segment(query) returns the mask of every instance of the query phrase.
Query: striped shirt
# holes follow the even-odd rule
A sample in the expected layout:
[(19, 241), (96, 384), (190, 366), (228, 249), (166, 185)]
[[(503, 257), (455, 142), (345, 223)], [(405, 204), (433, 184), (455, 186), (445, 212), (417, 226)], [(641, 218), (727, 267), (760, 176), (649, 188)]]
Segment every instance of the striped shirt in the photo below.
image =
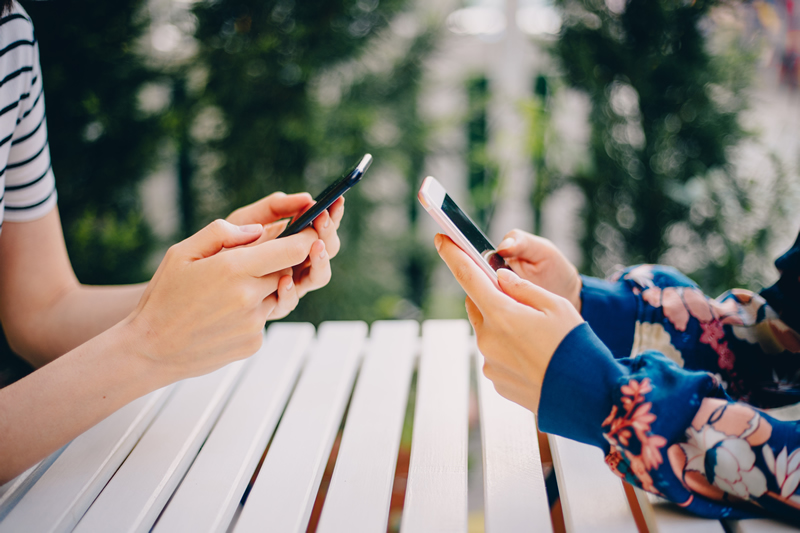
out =
[(39, 62), (39, 52), (32, 23), (28, 15), (18, 3), (14, 2), (11, 10), (0, 17), (0, 195), (0, 229), (3, 221), (22, 222), (34, 220), (47, 214), (56, 204), (57, 196), (49, 152), (42, 78)]

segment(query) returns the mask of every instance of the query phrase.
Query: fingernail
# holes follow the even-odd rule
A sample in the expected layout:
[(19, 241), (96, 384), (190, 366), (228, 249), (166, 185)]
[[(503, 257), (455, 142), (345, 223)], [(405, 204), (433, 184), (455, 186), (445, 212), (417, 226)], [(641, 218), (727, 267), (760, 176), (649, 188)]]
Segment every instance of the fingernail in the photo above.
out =
[(500, 250), (510, 248), (515, 244), (515, 240), (513, 238), (509, 237), (508, 237), (501, 242), (496, 250)]
[(439, 251), (441, 247), (443, 240), (443, 238), (441, 234), (436, 234), (434, 238), (434, 244), (436, 248), (437, 251)]
[(501, 268), (496, 271), (499, 279), (506, 281), (513, 281), (519, 278), (512, 270), (505, 268)]
[(326, 213), (323, 223), (323, 228), (328, 228), (331, 222), (331, 217)]
[(290, 278), (290, 280), (284, 289), (288, 291), (289, 290), (293, 287), (293, 282)]
[(324, 259), (326, 255), (326, 250), (323, 242), (323, 247), (321, 252), (319, 253), (319, 257), (320, 259)]
[(247, 233), (261, 233), (263, 230), (263, 226), (260, 224), (250, 224), (248, 225), (238, 226), (240, 231)]

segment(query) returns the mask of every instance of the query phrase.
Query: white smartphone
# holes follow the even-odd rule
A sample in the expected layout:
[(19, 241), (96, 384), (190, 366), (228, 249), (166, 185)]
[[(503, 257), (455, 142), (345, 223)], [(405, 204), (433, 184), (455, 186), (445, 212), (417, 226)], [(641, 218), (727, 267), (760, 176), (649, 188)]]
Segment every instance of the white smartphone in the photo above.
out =
[(418, 199), (426, 210), (458, 246), (468, 254), (493, 282), (499, 288), (498, 278), (496, 272), (499, 268), (509, 268), (504, 259), (495, 251), (495, 247), (478, 227), (474, 223), (467, 214), (463, 212), (447, 193), (443, 186), (433, 176), (428, 176), (423, 182), (418, 193)]

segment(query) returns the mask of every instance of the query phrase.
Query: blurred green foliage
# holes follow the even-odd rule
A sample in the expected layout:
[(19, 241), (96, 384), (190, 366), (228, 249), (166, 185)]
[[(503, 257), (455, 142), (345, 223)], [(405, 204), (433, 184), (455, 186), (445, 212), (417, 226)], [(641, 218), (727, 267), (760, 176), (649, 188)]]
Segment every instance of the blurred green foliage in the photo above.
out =
[(83, 283), (98, 284), (138, 282), (148, 279), (146, 261), (155, 241), (142, 215), (137, 185), (156, 163), (162, 128), (158, 116), (144, 116), (139, 112), (137, 101), (140, 87), (157, 77), (137, 52), (137, 41), (147, 29), (148, 21), (142, 14), (143, 0), (30, 2), (22, 1), (33, 20), (39, 44), (46, 100), (50, 151), (59, 195), (59, 208), (67, 245), (74, 270)]
[[(435, 27), (423, 28), (407, 39), (398, 39), (388, 28), (389, 20), (401, 14), (408, 0), (345, 0), (312, 2), (236, 0), (198, 2), (192, 9), (198, 53), (187, 60), (157, 62), (144, 56), (141, 40), (150, 23), (144, 1), (90, 2), (79, 7), (75, 2), (25, 2), (39, 35), (47, 99), (51, 149), (59, 192), (59, 206), (70, 256), (79, 279), (85, 283), (117, 283), (147, 280), (148, 261), (156, 242), (142, 214), (138, 186), (157, 161), (174, 149), (179, 180), (180, 239), (212, 220), (277, 190), (318, 192), (369, 151), (377, 159), (364, 183), (382, 173), (400, 181), (388, 195), (365, 194), (363, 184), (348, 193), (347, 213), (341, 231), (343, 251), (333, 264), (336, 283), (306, 298), (291, 319), (318, 321), (334, 318), (374, 319), (418, 315), (425, 297), (431, 256), (414, 243), (416, 216), (415, 191), (425, 153), (425, 129), (415, 109), (422, 61), (434, 44)], [(144, 113), (139, 98), (148, 84), (168, 87), (170, 105), (162, 111)], [(402, 224), (387, 233), (374, 226), (376, 204), (397, 211)], [(384, 57), (369, 57), (375, 48), (382, 48)]]
[[(45, 93), (49, 146), (59, 197), (58, 204), (67, 247), (75, 273), (83, 283), (102, 284), (141, 282), (149, 278), (146, 262), (154, 244), (154, 238), (142, 215), (137, 185), (154, 165), (162, 130), (158, 116), (144, 117), (138, 112), (137, 99), (140, 88), (155, 76), (136, 51), (136, 42), (147, 28), (148, 20), (140, 16), (143, 0), (32, 2), (23, 0), (22, 4), (33, 20), (39, 47)], [(0, 388), (31, 372), (31, 365), (14, 356), (3, 334), (0, 338)]]
[(533, 210), (533, 234), (542, 234), (542, 215), (546, 202), (550, 195), (564, 183), (563, 178), (559, 172), (552, 168), (548, 163), (547, 157), (553, 135), (552, 129), (552, 112), (550, 98), (550, 83), (545, 75), (541, 74), (535, 78), (532, 98), (522, 104), (522, 112), (529, 126), (526, 142), (535, 176), (531, 198), (531, 202)]
[(489, 136), (487, 113), (490, 94), (489, 81), (484, 75), (467, 80), (468, 109), (466, 118), (467, 140), (467, 156), (468, 178), (467, 183), (470, 194), (470, 198), (474, 207), (476, 223), (488, 233), (492, 217), (498, 183), (498, 172), (497, 165), (491, 159), (488, 148)]
[[(682, 246), (700, 258), (680, 265), (711, 291), (754, 281), (742, 273), (744, 255), (765, 253), (770, 227), (778, 226), (779, 213), (756, 228), (744, 228), (733, 219), (751, 211), (757, 184), (736, 176), (729, 162), (731, 150), (749, 135), (740, 126), (738, 115), (746, 106), (746, 92), (754, 73), (754, 52), (738, 33), (725, 35), (707, 20), (714, 7), (728, 4), (717, 0), (678, 2), (667, 0), (634, 0), (611, 3), (594, 0), (558, 0), (564, 19), (561, 35), (553, 47), (568, 84), (587, 93), (591, 102), (590, 118), (592, 166), (572, 177), (587, 197), (584, 213), (586, 231), (583, 237), (584, 270), (603, 275), (616, 263), (672, 261)], [(712, 33), (725, 41), (713, 54), (710, 48)], [(771, 192), (778, 197), (778, 187)]]
[[(197, 179), (207, 190), (210, 182), (220, 191), (210, 204), (199, 197), (199, 224), (277, 190), (317, 194), (369, 151), (376, 161), (359, 186), (347, 193), (346, 213), (340, 230), (342, 252), (333, 263), (334, 284), (303, 299), (291, 320), (357, 319), (366, 320), (417, 315), (424, 298), (429, 260), (413, 243), (416, 212), (414, 193), (425, 153), (425, 129), (418, 115), (416, 103), (423, 58), (432, 50), (434, 31), (422, 29), (414, 38), (400, 39), (389, 30), (386, 24), (404, 8), (407, 0), (350, 0), (293, 2), (289, 0), (224, 0), (196, 4), (198, 53), (197, 62), (208, 78), (198, 97), (196, 115), (219, 114), (217, 134), (196, 137), (196, 150), (217, 167), (209, 172), (199, 168)], [(386, 231), (376, 225), (394, 210), (401, 224)], [(376, 217), (376, 204), (381, 204), (381, 217)]]
[[(192, 9), (198, 54), (176, 59), (147, 55), (151, 7), (144, 0), (35, 2), (22, 0), (36, 27), (46, 94), (50, 148), (59, 194), (59, 207), (68, 250), (75, 271), (82, 283), (101, 284), (144, 281), (151, 275), (151, 257), (159, 243), (142, 215), (139, 184), (161, 162), (174, 160), (179, 184), (179, 239), (213, 219), (277, 190), (319, 192), (369, 151), (376, 161), (360, 186), (348, 193), (347, 212), (341, 230), (342, 252), (333, 263), (335, 283), (304, 298), (291, 320), (362, 319), (419, 317), (426, 293), (433, 252), (415, 242), (417, 214), (415, 192), (426, 152), (426, 130), (416, 108), (423, 61), (434, 45), (437, 26), (424, 27), (407, 18), (401, 36), (389, 30), (388, 23), (410, 3), (406, 0), (265, 1), (227, 0), (196, 3)], [(1, 346), (0, 383), (12, 382), (30, 369)], [(153, 88), (167, 91), (165, 107), (146, 109), (141, 95)]]

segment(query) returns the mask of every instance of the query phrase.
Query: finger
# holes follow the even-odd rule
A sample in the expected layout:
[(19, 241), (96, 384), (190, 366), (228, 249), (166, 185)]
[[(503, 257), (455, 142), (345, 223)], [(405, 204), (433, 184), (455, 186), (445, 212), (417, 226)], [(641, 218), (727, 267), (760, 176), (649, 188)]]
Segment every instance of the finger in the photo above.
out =
[(274, 239), (281, 234), (289, 222), (288, 218), (262, 226), (264, 229), (260, 238), (253, 242), (246, 245), (249, 248)]
[(311, 247), (310, 260), (310, 267), (301, 273), (301, 278), (297, 285), (298, 296), (302, 297), (309, 292), (320, 288), (328, 284), (331, 278), (330, 260), (323, 241), (319, 240)]
[(261, 300), (265, 298), (279, 290), (280, 280), (285, 277), (292, 275), (292, 268), (283, 269), (274, 273), (261, 277), (256, 280), (257, 284), (254, 290), (256, 290)]
[(487, 310), (498, 304), (505, 296), (497, 289), (489, 278), (467, 254), (452, 242), (451, 238), (438, 233), (435, 238), (435, 243), (438, 252), (456, 278), (456, 281), (460, 284), (472, 301), (476, 304), (482, 315), (485, 315)]
[(236, 223), (253, 223), (268, 224), (287, 217), (293, 217), (313, 204), (313, 199), (309, 193), (300, 193), (288, 195), (282, 192), (276, 192), (251, 204), (236, 210), (228, 217), (229, 221)]
[(505, 235), (504, 240), (497, 246), (497, 251), (503, 258), (516, 258), (523, 259), (529, 262), (534, 263), (540, 262), (552, 256), (555, 250), (555, 246), (549, 240), (523, 231), (518, 229), (514, 229)]
[(299, 301), (299, 297), (297, 293), (296, 286), (292, 278), (291, 274), (281, 277), (277, 287), (277, 304), (270, 314), (269, 318), (274, 320), (287, 316), (291, 311), (295, 309)]
[(208, 225), (195, 234), (175, 245), (175, 249), (184, 254), (191, 260), (200, 259), (214, 255), (224, 248), (231, 248), (249, 243), (259, 238), (263, 232), (263, 227), (259, 224), (253, 224), (238, 226), (219, 218)]
[(316, 218), (314, 222), (314, 226), (320, 238), (324, 243), (329, 256), (331, 258), (336, 256), (340, 248), (340, 241), (333, 221), (328, 211), (324, 211), (321, 215)]
[(328, 211), (334, 223), (335, 228), (338, 229), (344, 214), (344, 206), (345, 200), (344, 196), (340, 196), (328, 209)]
[(262, 243), (256, 246), (235, 250), (238, 254), (238, 258), (244, 271), (248, 274), (255, 277), (261, 277), (302, 263), (309, 254), (311, 246), (318, 239), (317, 232), (310, 228), (291, 236)]
[(276, 308), (278, 304), (278, 296), (274, 293), (268, 296), (264, 299), (260, 305), (259, 310), (261, 316), (264, 322), (272, 318), (273, 313)]
[(472, 325), (474, 329), (478, 329), (483, 323), (483, 317), (480, 311), (472, 300), (467, 296), (465, 300), (465, 305), (469, 321)]
[(511, 270), (506, 269), (502, 269), (498, 271), (498, 278), (500, 286), (503, 292), (518, 302), (538, 310), (543, 311), (553, 309), (557, 306), (561, 298), (538, 286), (528, 281), (521, 278)]

